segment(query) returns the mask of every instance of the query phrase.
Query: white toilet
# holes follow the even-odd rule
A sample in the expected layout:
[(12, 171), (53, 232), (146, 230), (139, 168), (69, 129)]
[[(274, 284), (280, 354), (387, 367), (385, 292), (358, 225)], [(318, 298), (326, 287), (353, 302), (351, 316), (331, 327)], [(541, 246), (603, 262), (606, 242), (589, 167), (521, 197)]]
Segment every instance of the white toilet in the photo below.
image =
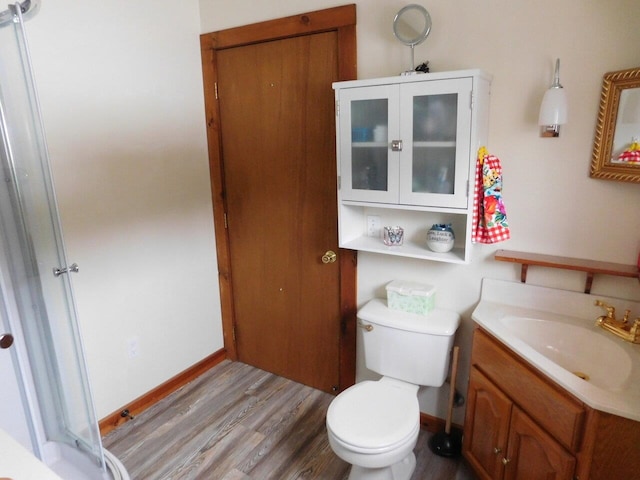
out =
[(349, 480), (408, 480), (414, 471), (416, 462), (413, 450), (416, 444), (420, 426), (417, 393), (420, 386), (441, 386), (447, 377), (450, 353), (455, 332), (460, 322), (459, 314), (436, 309), (426, 316), (388, 309), (384, 299), (373, 299), (358, 312), (359, 326), (363, 328), (363, 338), (365, 365), (369, 369), (383, 376), (379, 381), (364, 381), (349, 388), (337, 396), (330, 405), (327, 414), (327, 427), (329, 442), (334, 452), (341, 458), (352, 465)]

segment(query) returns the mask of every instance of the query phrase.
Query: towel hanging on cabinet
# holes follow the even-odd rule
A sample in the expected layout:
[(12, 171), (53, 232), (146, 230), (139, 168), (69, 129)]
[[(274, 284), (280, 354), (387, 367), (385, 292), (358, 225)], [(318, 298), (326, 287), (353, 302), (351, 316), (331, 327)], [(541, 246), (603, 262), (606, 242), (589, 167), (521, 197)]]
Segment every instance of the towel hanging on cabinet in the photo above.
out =
[(500, 161), (497, 157), (490, 155), (485, 147), (481, 147), (478, 152), (476, 171), (474, 203), (472, 226), (472, 242), (488, 244), (504, 241), (510, 239), (510, 232), (507, 220), (505, 207), (502, 198), (502, 169)]

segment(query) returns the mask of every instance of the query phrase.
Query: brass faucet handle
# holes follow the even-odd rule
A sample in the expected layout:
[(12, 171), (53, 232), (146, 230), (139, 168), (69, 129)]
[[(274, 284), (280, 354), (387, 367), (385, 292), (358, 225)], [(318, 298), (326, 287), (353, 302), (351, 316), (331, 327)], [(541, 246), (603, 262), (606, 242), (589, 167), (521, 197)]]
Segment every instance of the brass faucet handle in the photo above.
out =
[(631, 311), (627, 309), (626, 311), (625, 309), (625, 313), (623, 317), (622, 322), (626, 324), (628, 322), (630, 313)]
[(615, 307), (612, 306), (605, 303), (600, 300), (596, 300), (594, 304), (597, 306), (601, 306), (602, 307), (606, 310), (608, 319), (615, 319)]
[(630, 340), (634, 343), (640, 343), (640, 317), (635, 319), (633, 325), (630, 329), (630, 335), (631, 339)]

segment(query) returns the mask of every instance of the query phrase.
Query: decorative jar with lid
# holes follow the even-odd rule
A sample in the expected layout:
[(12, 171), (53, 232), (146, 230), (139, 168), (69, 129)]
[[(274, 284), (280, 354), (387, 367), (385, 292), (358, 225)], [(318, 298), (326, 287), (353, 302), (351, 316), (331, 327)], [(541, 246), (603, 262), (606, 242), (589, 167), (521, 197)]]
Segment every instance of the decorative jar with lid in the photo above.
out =
[(432, 251), (440, 253), (448, 252), (453, 248), (455, 237), (451, 224), (433, 224), (427, 235), (427, 245)]

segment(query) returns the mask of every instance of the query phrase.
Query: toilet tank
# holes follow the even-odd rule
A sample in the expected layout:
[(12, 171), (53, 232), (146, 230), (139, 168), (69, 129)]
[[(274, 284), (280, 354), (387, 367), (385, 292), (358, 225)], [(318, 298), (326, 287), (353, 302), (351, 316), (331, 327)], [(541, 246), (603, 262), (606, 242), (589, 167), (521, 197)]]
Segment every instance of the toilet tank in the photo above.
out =
[(381, 375), (394, 378), (417, 385), (430, 386), (441, 386), (447, 377), (450, 354), (455, 333), (460, 323), (460, 316), (456, 313), (435, 308), (427, 316), (388, 309), (384, 299), (372, 299), (358, 313), (359, 324), (364, 327), (362, 331), (365, 364), (367, 368)]

